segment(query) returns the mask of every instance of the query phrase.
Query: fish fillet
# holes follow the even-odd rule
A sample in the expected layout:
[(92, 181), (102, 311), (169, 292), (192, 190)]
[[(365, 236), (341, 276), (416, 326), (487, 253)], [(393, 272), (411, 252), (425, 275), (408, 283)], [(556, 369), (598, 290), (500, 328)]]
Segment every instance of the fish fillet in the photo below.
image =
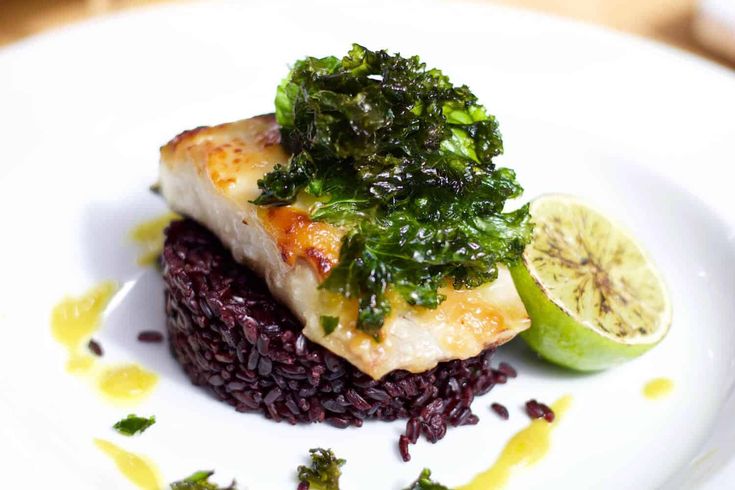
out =
[[(173, 210), (194, 219), (214, 232), (238, 261), (257, 271), (266, 281), (273, 295), (289, 307), (303, 323), (305, 336), (355, 365), (360, 370), (376, 379), (393, 370), (402, 369), (415, 373), (432, 369), (438, 362), (472, 357), (487, 348), (505, 343), (531, 324), (507, 269), (500, 265), (498, 280), (470, 290), (441, 289), (447, 298), (436, 310), (407, 305), (397, 294), (390, 293), (392, 311), (382, 328), (380, 342), (356, 329), (357, 302), (317, 287), (338, 261), (341, 240), (345, 230), (327, 223), (311, 221), (308, 208), (316, 204), (305, 196), (289, 207), (264, 207), (250, 204), (260, 194), (256, 181), (278, 164), (286, 164), (289, 156), (280, 143), (280, 132), (272, 114), (236, 122), (186, 131), (161, 148), (160, 181), (162, 194)], [(323, 315), (339, 317), (339, 325), (331, 334), (325, 335), (319, 318)]]

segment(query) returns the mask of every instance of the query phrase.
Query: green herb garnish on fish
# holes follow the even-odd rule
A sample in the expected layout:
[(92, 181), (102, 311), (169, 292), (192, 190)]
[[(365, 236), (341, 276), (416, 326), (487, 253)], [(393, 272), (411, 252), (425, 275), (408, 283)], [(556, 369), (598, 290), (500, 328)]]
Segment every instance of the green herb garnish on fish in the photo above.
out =
[(322, 327), (325, 335), (331, 334), (337, 327), (339, 322), (339, 318), (332, 316), (320, 316), (320, 322)]
[(379, 339), (381, 327), (391, 310), (387, 290), (394, 290), (409, 304), (435, 309), (444, 299), (439, 287), (474, 288), (497, 278), (497, 263), (511, 264), (517, 262), (532, 231), (527, 205), (506, 213), (505, 201), (520, 196), (522, 190), (511, 169), (497, 167), (492, 160), (503, 152), (503, 144), (495, 117), (489, 115), (467, 86), (454, 86), (440, 70), (428, 69), (417, 57), (406, 58), (383, 51), (371, 51), (356, 44), (345, 57), (308, 58), (298, 61), (277, 90), (276, 113), (284, 145), (293, 153), (289, 162), (265, 175), (258, 183), (261, 193), (254, 203), (261, 205), (288, 205), (304, 194), (311, 196), (310, 218), (343, 227), (345, 231), (338, 263), (320, 287), (358, 301), (357, 328)]

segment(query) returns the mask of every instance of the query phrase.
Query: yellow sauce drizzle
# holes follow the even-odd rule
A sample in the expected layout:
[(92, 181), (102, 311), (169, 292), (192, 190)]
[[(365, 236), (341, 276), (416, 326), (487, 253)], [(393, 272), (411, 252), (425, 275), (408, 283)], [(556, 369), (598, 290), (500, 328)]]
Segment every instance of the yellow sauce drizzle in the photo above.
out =
[(111, 281), (106, 281), (92, 288), (81, 297), (73, 298), (66, 298), (54, 307), (51, 316), (51, 327), (54, 338), (67, 348), (69, 355), (67, 370), (76, 373), (88, 371), (94, 364), (95, 358), (82, 350), (83, 345), (100, 326), (103, 312), (118, 288), (117, 284)]
[(147, 396), (157, 384), (157, 376), (135, 364), (128, 364), (107, 368), (101, 371), (95, 368), (97, 361), (96, 357), (85, 351), (86, 343), (93, 333), (99, 329), (105, 308), (118, 289), (118, 285), (110, 280), (95, 286), (80, 297), (74, 298), (68, 297), (55, 306), (51, 314), (51, 328), (54, 338), (66, 347), (69, 355), (66, 367), (67, 371), (76, 374), (86, 374), (96, 380), (97, 386), (101, 393), (111, 400), (117, 402), (136, 402)]
[(163, 249), (164, 237), (163, 231), (169, 225), (171, 221), (176, 220), (182, 217), (174, 212), (168, 212), (158, 217), (144, 222), (131, 229), (130, 238), (140, 246), (141, 252), (137, 259), (137, 263), (142, 266), (147, 266), (155, 264), (156, 260), (160, 255)]
[(503, 488), (507, 483), (514, 470), (535, 464), (545, 456), (550, 446), (550, 437), (552, 430), (557, 424), (570, 405), (572, 400), (571, 396), (566, 395), (551, 406), (556, 416), (554, 423), (549, 423), (543, 419), (533, 420), (529, 426), (515, 434), (506, 445), (501, 454), (492, 467), (476, 476), (472, 481), (456, 490), (494, 490)]
[(112, 400), (120, 402), (136, 402), (147, 396), (153, 389), (157, 382), (157, 376), (150, 372), (135, 364), (126, 364), (106, 369), (99, 378), (98, 387), (101, 392)]
[(149, 490), (159, 490), (164, 487), (155, 466), (145, 458), (124, 450), (112, 443), (102, 439), (94, 439), (95, 445), (103, 452), (113, 460), (119, 470), (126, 478), (140, 489)]
[(90, 372), (94, 366), (96, 361), (96, 358), (89, 354), (71, 353), (66, 365), (66, 369), (69, 373), (76, 374), (82, 374)]
[(649, 399), (659, 399), (669, 395), (673, 391), (674, 385), (673, 380), (666, 378), (657, 378), (650, 381), (644, 385), (643, 392), (644, 396)]

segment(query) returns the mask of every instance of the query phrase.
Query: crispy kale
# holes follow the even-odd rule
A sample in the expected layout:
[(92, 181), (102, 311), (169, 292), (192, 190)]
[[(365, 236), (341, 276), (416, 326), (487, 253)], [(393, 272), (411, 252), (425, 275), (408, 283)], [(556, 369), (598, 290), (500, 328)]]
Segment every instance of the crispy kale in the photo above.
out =
[(424, 469), (421, 473), (418, 479), (409, 487), (404, 490), (449, 490), (449, 488), (445, 486), (432, 481), (430, 477), (431, 477), (431, 471), (428, 469)]
[(122, 419), (114, 424), (113, 428), (118, 432), (124, 435), (131, 436), (137, 433), (141, 433), (143, 432), (155, 423), (155, 415), (147, 418), (138, 416), (134, 414), (129, 414), (126, 418)]
[(198, 471), (184, 479), (170, 484), (170, 490), (237, 490), (236, 482), (233, 480), (229, 486), (225, 487), (221, 487), (209, 481), (209, 479), (214, 473), (214, 471)]
[(338, 326), (339, 318), (331, 316), (320, 316), (320, 322), (322, 327), (325, 335), (326, 336), (332, 333), (336, 328)]
[(511, 169), (496, 167), (492, 159), (503, 152), (502, 141), (495, 118), (487, 113), (467, 86), (454, 86), (440, 70), (430, 69), (416, 57), (405, 58), (382, 51), (372, 51), (355, 44), (346, 57), (308, 58), (298, 61), (276, 92), (276, 112), (284, 145), (293, 153), (288, 165), (275, 168), (258, 182), (261, 194), (254, 202), (260, 205), (288, 205), (304, 192), (317, 200), (310, 210), (311, 218), (344, 227), (347, 231), (341, 246), (339, 262), (320, 286), (358, 301), (358, 328), (379, 339), (381, 326), (392, 308), (385, 292), (391, 287), (408, 303), (434, 309), (445, 299), (437, 289), (450, 283), (455, 288), (473, 288), (497, 278), (497, 264), (517, 261), (532, 232), (527, 206), (504, 213), (505, 201), (519, 196), (522, 191)]
[[(331, 449), (326, 449), (319, 448), (315, 449), (310, 449), (311, 463), (311, 467), (303, 466), (298, 466), (298, 479), (301, 484), (306, 484), (306, 488), (310, 490), (340, 490), (339, 481), (341, 474), (341, 467), (347, 462), (343, 459), (337, 459)], [(449, 488), (431, 480), (431, 471), (428, 469), (424, 469), (419, 476), (419, 478), (404, 490), (449, 490)]]
[(339, 490), (339, 479), (341, 475), (341, 468), (345, 463), (345, 459), (337, 459), (331, 449), (310, 449), (311, 467), (303, 466), (298, 466), (298, 478), (300, 482), (308, 484), (309, 490)]

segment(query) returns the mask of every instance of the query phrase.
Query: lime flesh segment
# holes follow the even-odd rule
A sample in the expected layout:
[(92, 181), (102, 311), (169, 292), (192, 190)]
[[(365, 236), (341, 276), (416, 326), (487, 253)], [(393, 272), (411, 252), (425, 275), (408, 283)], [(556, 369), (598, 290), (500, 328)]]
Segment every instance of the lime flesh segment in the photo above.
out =
[(640, 355), (662, 340), (669, 328), (671, 317), (670, 305), (665, 288), (651, 261), (631, 236), (619, 226), (582, 202), (569, 196), (547, 195), (536, 199), (531, 205), (531, 213), (535, 226), (532, 242), (525, 249), (522, 262), (511, 268), (513, 279), (532, 321), (532, 328), (520, 335), (538, 354), (553, 362), (576, 370), (589, 371), (604, 369)]

